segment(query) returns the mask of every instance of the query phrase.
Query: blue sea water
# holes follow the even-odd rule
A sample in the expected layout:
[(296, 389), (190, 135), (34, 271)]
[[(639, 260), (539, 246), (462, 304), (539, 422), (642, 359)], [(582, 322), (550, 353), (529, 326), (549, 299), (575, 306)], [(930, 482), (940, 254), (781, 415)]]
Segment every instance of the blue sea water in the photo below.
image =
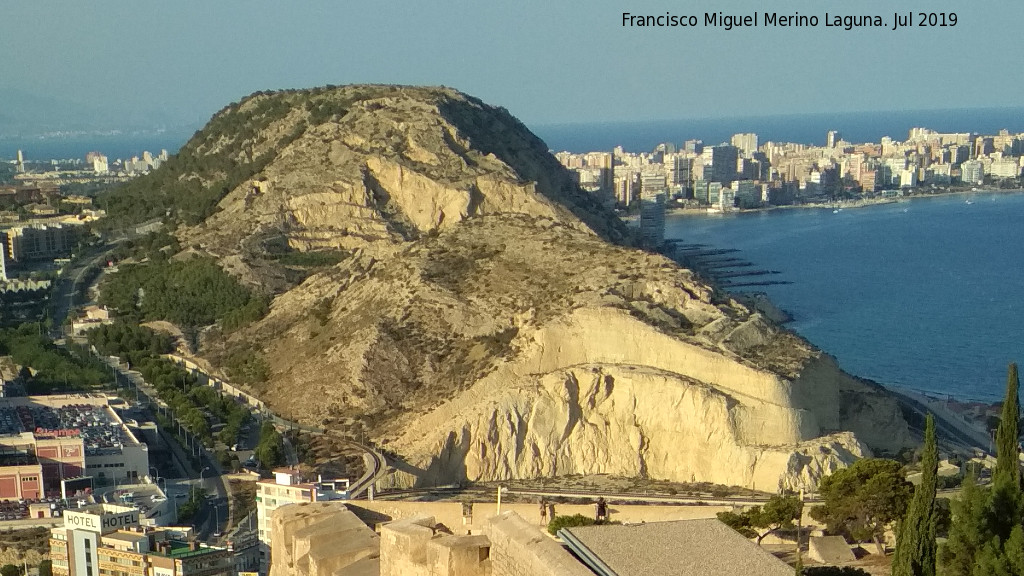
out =
[(185, 130), (162, 132), (164, 133), (57, 138), (0, 139), (0, 161), (14, 159), (18, 150), (22, 150), (27, 161), (45, 161), (53, 159), (83, 159), (88, 152), (97, 151), (102, 153), (112, 160), (116, 158), (126, 159), (136, 156), (141, 156), (144, 150), (157, 155), (163, 148), (172, 154), (177, 152), (194, 133)]
[(887, 385), (982, 400), (1002, 398), (1008, 362), (1024, 360), (1024, 194), (980, 192), (972, 194), (914, 199), (906, 202), (843, 210), (836, 214), (830, 209), (792, 209), (714, 216), (668, 215), (665, 236), (717, 248), (738, 248), (738, 255), (761, 269), (780, 270), (781, 275), (752, 278), (785, 280), (792, 283), (747, 289), (765, 291), (775, 303), (795, 316), (790, 327), (835, 358), (846, 371)]

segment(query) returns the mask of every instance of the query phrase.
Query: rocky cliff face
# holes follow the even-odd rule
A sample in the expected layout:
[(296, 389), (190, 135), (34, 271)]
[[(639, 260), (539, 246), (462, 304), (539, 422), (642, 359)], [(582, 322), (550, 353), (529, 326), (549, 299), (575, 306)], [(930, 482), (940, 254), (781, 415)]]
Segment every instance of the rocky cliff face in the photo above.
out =
[[(392, 482), (402, 485), (598, 473), (735, 484), (768, 490), (813, 485), (820, 476), (874, 449), (896, 449), (909, 443), (908, 429), (891, 397), (840, 372), (833, 361), (797, 337), (730, 298), (713, 292), (686, 270), (663, 257), (624, 247), (625, 228), (607, 209), (577, 188), (536, 137), (507, 113), (452, 90), (373, 86), (255, 96), (224, 113), (241, 113), (259, 106), (279, 110), (238, 153), (266, 159), (259, 172), (224, 194), (217, 213), (196, 227), (178, 229), (182, 244), (217, 257), (232, 273), (280, 291), (265, 319), (243, 330), (205, 343), (203, 352), (216, 363), (238, 349), (257, 348), (271, 369), (270, 383), (250, 386), (280, 412), (350, 434), (367, 433), (408, 461)], [(348, 257), (295, 286), (288, 283), (271, 257), (276, 250), (312, 251), (343, 248)], [(204, 147), (223, 140), (206, 133)]]

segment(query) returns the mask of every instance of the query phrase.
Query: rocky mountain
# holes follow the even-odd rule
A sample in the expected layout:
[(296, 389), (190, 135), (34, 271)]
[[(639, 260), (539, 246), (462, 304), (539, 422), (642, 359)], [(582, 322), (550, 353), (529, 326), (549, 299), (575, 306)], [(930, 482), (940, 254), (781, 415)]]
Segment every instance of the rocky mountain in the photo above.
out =
[[(509, 113), (451, 89), (386, 86), (351, 86), (254, 95), (224, 110), (186, 146), (169, 182), (205, 196), (210, 207), (175, 233), (188, 252), (212, 255), (233, 275), (277, 293), (267, 317), (243, 329), (204, 340), (201, 353), (216, 366), (240, 351), (256, 351), (269, 368), (270, 379), (248, 386), (280, 412), (354, 435), (365, 433), (406, 460), (391, 482), (401, 485), (599, 473), (742, 485), (766, 490), (814, 484), (821, 475), (873, 450), (896, 450), (910, 443), (907, 428), (895, 401), (882, 390), (841, 373), (831, 358), (663, 257), (628, 247), (629, 232), (608, 208), (577, 187), (540, 141)], [(339, 262), (305, 278), (289, 275), (280, 254), (335, 254)], [(159, 190), (152, 202), (173, 215), (187, 196)]]

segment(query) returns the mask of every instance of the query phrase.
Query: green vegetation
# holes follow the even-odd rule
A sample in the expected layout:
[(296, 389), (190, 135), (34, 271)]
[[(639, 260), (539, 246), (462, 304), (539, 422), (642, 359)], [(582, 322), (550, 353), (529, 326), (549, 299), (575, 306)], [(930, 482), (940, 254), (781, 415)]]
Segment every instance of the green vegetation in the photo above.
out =
[(233, 381), (252, 384), (265, 383), (269, 377), (269, 365), (260, 353), (248, 348), (237, 350), (229, 355), (226, 362), (228, 372)]
[(165, 320), (187, 328), (209, 325), (225, 317), (230, 318), (233, 327), (237, 328), (266, 311), (266, 300), (243, 287), (232, 277), (223, 271), (214, 260), (206, 258), (194, 258), (184, 261), (160, 261), (143, 264), (121, 266), (118, 272), (109, 276), (102, 282), (100, 303), (116, 310), (120, 318), (136, 322), (155, 320)]
[(842, 534), (856, 541), (874, 540), (879, 554), (884, 554), (883, 539), (886, 527), (904, 516), (912, 494), (912, 485), (905, 480), (901, 464), (893, 460), (867, 458), (860, 460), (850, 466), (822, 479), (818, 491), (825, 503), (812, 509), (810, 514), (814, 519), (825, 523), (830, 532)]
[(65, 348), (57, 347), (44, 335), (46, 331), (42, 325), (34, 323), (26, 323), (15, 328), (0, 330), (0, 355), (11, 355), (15, 363), (31, 368), (22, 375), (26, 377), (26, 390), (31, 394), (42, 394), (93, 390), (108, 385), (112, 379), (109, 369), (100, 362), (92, 358), (86, 350), (71, 343)]
[(283, 438), (271, 422), (264, 422), (260, 430), (260, 436), (259, 441), (254, 451), (254, 456), (259, 460), (262, 467), (266, 469), (272, 469), (286, 463), (284, 449)]
[(350, 253), (340, 250), (322, 250), (308, 252), (290, 251), (278, 254), (270, 255), (271, 259), (275, 260), (281, 264), (289, 266), (308, 267), (322, 267), (335, 265), (348, 257)]
[[(138, 223), (154, 218), (167, 218), (188, 224), (198, 223), (213, 213), (218, 202), (229, 192), (261, 172), (279, 150), (301, 135), (306, 127), (301, 126), (291, 133), (282, 136), (266, 129), (272, 124), (284, 118), (291, 109), (291, 103), (283, 95), (257, 93), (218, 112), (204, 128), (193, 136), (185, 146), (158, 169), (99, 197), (98, 203), (108, 211), (109, 220), (120, 225)], [(256, 147), (264, 147), (269, 151), (261, 155), (253, 155)]]
[(39, 576), (52, 576), (52, 561), (48, 559), (41, 561), (38, 567), (38, 572)]
[(934, 422), (933, 416), (929, 414), (926, 419), (925, 444), (921, 462), (922, 472), (921, 482), (916, 488), (906, 518), (900, 522), (892, 567), (892, 576), (935, 576), (937, 551), (936, 536), (937, 527), (935, 506), (937, 486), (938, 455)]
[(210, 387), (198, 384), (195, 378), (186, 371), (159, 355), (172, 351), (170, 336), (145, 328), (119, 321), (110, 325), (98, 327), (89, 333), (88, 340), (101, 354), (119, 356), (141, 373), (146, 382), (155, 388), (159, 397), (177, 417), (178, 421), (191, 433), (201, 438), (205, 444), (213, 446), (213, 438), (208, 419), (215, 419), (226, 424), (217, 437), (226, 445), (236, 444), (239, 433), (250, 417), (249, 412), (231, 398), (222, 396)]
[(132, 258), (139, 261), (148, 260), (166, 260), (168, 256), (180, 252), (181, 247), (176, 238), (168, 232), (162, 231), (147, 234), (133, 240), (126, 240), (110, 253), (110, 258), (116, 261)]
[(978, 486), (972, 473), (966, 479), (959, 499), (952, 507), (953, 519), (948, 539), (939, 553), (941, 573), (945, 576), (1006, 576), (1024, 574), (1024, 516), (1018, 459), (1019, 411), (1019, 378), (1016, 364), (1009, 364), (1006, 393), (1002, 415), (996, 433), (997, 461), (991, 488)]
[(10, 564), (6, 564), (0, 567), (0, 576), (21, 576), (21, 568), (17, 566)]
[(119, 320), (111, 324), (99, 326), (87, 333), (88, 342), (95, 347), (102, 354), (110, 356), (117, 356), (133, 365), (138, 365), (143, 359), (169, 353), (174, 349), (173, 342), (170, 335)]
[(550, 534), (556, 535), (559, 529), (582, 526), (603, 525), (618, 525), (622, 522), (614, 521), (598, 521), (593, 518), (579, 514), (573, 515), (559, 515), (554, 517), (549, 523), (547, 529)]
[(996, 433), (997, 462), (993, 477), (994, 484), (1008, 484), (1016, 487), (1019, 493), (1020, 479), (1020, 467), (1018, 454), (1019, 436), (1019, 420), (1020, 416), (1018, 392), (1019, 384), (1017, 365), (1012, 362), (1008, 368), (1007, 387), (999, 424)]
[(189, 498), (177, 508), (178, 520), (178, 524), (186, 524), (191, 522), (200, 509), (207, 496), (206, 490), (201, 488), (193, 488), (189, 494)]
[(854, 567), (817, 566), (804, 568), (801, 573), (805, 576), (871, 576), (871, 574), (862, 569)]
[(731, 527), (747, 538), (756, 538), (759, 546), (765, 537), (778, 530), (792, 528), (802, 512), (802, 503), (796, 495), (774, 495), (762, 506), (756, 506), (740, 514), (727, 511), (718, 513), (719, 520)]

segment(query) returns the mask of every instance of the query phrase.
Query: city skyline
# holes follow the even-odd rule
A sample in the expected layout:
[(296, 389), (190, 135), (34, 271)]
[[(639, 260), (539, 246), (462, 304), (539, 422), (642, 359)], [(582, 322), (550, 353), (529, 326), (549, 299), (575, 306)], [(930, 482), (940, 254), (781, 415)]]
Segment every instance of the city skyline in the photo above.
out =
[[(956, 27), (891, 30), (767, 29), (634, 29), (621, 26), (621, 12), (641, 9), (613, 2), (544, 4), (533, 0), (512, 5), (453, 3), (434, 7), (398, 0), (383, 9), (345, 10), (330, 2), (310, 2), (301, 9), (267, 2), (178, 3), (173, 6), (139, 5), (117, 0), (96, 11), (93, 6), (11, 5), (0, 27), (0, 50), (11, 56), (0, 63), (1, 93), (14, 91), (67, 103), (62, 108), (112, 120), (143, 117), (197, 126), (226, 104), (258, 90), (355, 83), (445, 84), (506, 107), (529, 125), (799, 113), (1013, 106), (1024, 82), (1004, 67), (1024, 54), (1012, 25), (1024, 14), (1024, 6), (1009, 2), (992, 2), (982, 11), (962, 12)], [(814, 13), (844, 8), (798, 0), (773, 8), (787, 12)], [(692, 10), (750, 13), (758, 6), (745, 0), (722, 6), (688, 7)], [(849, 11), (892, 14), (893, 6), (873, 0), (844, 7)], [(668, 4), (643, 8), (650, 13), (687, 12), (683, 7)], [(19, 114), (0, 105), (0, 119)], [(864, 74), (877, 75), (879, 82), (863, 83)]]

